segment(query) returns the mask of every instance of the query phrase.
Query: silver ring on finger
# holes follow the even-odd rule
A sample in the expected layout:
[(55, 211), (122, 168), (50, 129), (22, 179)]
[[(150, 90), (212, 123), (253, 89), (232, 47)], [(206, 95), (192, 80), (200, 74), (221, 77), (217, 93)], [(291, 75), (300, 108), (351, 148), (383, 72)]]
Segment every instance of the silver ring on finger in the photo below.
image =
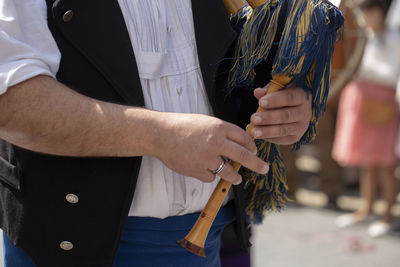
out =
[(225, 157), (220, 157), (222, 158), (222, 162), (217, 169), (213, 170), (210, 170), (212, 173), (217, 175), (218, 174), (223, 170), (227, 161)]

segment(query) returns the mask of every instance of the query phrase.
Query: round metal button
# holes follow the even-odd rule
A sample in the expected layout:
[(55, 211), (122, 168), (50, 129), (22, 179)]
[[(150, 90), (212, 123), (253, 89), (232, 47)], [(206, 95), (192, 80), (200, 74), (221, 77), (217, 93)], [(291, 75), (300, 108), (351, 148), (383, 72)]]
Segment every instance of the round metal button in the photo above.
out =
[(63, 16), (63, 20), (64, 22), (68, 22), (71, 21), (72, 18), (74, 14), (72, 10), (69, 10), (65, 12)]
[(77, 195), (73, 194), (67, 194), (66, 196), (66, 200), (70, 203), (75, 204), (79, 202), (79, 199)]
[(199, 190), (198, 189), (194, 189), (192, 192), (192, 197), (196, 197), (199, 193)]
[(60, 248), (64, 250), (71, 250), (73, 248), (73, 244), (71, 242), (67, 241), (62, 241), (60, 244)]
[(177, 87), (176, 90), (179, 96), (180, 95), (181, 95), (183, 91), (182, 87)]

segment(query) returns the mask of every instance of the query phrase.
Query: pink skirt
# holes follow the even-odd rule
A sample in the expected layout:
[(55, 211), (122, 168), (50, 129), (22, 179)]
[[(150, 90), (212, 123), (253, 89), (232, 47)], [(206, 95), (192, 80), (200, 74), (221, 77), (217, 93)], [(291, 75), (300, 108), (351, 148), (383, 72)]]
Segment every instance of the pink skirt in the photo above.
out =
[[(344, 88), (340, 98), (335, 137), (332, 154), (332, 157), (342, 166), (354, 166), (358, 167), (378, 165), (381, 166), (392, 166), (396, 164), (397, 159), (395, 153), (395, 148), (398, 136), (399, 117), (398, 108), (395, 99), (395, 90), (381, 85), (358, 81), (353, 81)], [(371, 105), (371, 103), (376, 103), (378, 100), (378, 111), (375, 104)], [(371, 114), (374, 115), (375, 119), (371, 119)], [(371, 110), (366, 107), (376, 107)], [(377, 112), (384, 109), (383, 113)], [(365, 112), (367, 108), (369, 112)]]

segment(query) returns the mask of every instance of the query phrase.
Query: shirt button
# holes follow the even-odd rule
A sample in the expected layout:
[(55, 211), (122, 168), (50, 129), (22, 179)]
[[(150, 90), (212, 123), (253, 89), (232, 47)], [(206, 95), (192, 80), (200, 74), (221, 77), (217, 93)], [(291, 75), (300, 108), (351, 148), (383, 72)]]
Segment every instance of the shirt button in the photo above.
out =
[(73, 244), (71, 242), (67, 241), (62, 241), (60, 244), (60, 248), (64, 250), (71, 250), (73, 248)]
[(167, 32), (170, 33), (171, 31), (171, 27), (167, 27)]
[(72, 10), (69, 10), (65, 12), (63, 16), (63, 20), (64, 22), (68, 22), (71, 21), (72, 18), (74, 14)]
[(182, 91), (182, 87), (177, 87), (176, 90), (179, 95), (181, 95), (183, 90)]
[(75, 204), (79, 202), (79, 199), (77, 195), (73, 194), (67, 194), (66, 196), (66, 200), (70, 203)]
[(194, 189), (192, 192), (192, 197), (196, 197), (199, 193), (199, 190), (198, 189)]

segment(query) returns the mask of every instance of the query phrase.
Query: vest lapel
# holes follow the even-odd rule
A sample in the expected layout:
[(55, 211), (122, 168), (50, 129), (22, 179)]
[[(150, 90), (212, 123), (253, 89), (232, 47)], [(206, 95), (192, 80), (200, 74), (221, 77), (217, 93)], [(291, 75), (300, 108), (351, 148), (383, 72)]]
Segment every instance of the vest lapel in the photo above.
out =
[[(117, 1), (93, 0), (48, 0), (48, 5), (53, 3), (52, 14), (59, 28), (67, 39), (101, 72), (128, 104), (137, 105), (144, 105), (143, 95), (133, 50), (123, 16)], [(236, 36), (230, 25), (227, 15), (221, 0), (192, 0), (192, 8), (198, 55), (204, 83), (210, 103), (214, 109), (216, 105), (214, 85), (216, 73), (218, 68), (218, 63), (225, 54)], [(67, 11), (73, 11), (73, 16), (68, 20)]]
[(53, 1), (51, 0), (47, 2), (54, 2), (52, 10), (53, 16), (59, 28), (67, 39), (96, 67), (128, 104), (142, 106), (144, 102), (142, 91), (135, 59), (128, 32), (117, 0), (61, 0)]
[(218, 62), (223, 58), (234, 39), (235, 39), (236, 35), (231, 26), (226, 12), (221, 0), (192, 0), (192, 8), (198, 55), (205, 87), (206, 89), (211, 106), (215, 109), (216, 105), (216, 93), (214, 88), (217, 69), (218, 69)]

